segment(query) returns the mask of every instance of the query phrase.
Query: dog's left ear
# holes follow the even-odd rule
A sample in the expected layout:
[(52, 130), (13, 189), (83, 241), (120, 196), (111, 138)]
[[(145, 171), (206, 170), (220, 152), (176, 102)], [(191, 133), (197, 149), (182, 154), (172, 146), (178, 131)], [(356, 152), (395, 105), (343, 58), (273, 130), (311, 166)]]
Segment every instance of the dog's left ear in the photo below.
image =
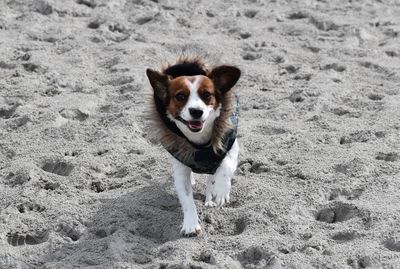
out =
[(147, 69), (146, 72), (147, 76), (154, 91), (156, 95), (164, 101), (166, 98), (169, 85), (169, 80), (168, 76), (161, 73), (157, 71), (155, 71), (151, 69)]
[(240, 77), (241, 73), (240, 69), (239, 68), (233, 66), (224, 65), (216, 67), (209, 73), (208, 77), (213, 81), (213, 82), (216, 88), (217, 89), (221, 91), (223, 93), (227, 92), (236, 84)]

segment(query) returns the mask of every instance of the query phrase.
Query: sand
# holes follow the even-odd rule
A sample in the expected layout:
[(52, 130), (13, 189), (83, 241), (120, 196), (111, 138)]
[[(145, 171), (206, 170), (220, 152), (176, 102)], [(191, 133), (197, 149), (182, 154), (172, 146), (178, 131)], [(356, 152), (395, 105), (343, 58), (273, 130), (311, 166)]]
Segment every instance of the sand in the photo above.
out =
[[(400, 4), (397, 0), (333, 1), (272, 1), (250, 0), (242, 1), (102, 0), (2, 0), (0, 7), (0, 268), (378, 268), (400, 268)], [(167, 152), (148, 138), (149, 126), (145, 118), (150, 86), (145, 75), (145, 68), (159, 68), (163, 61), (173, 61), (181, 54), (198, 53), (213, 64), (233, 64), (241, 68), (243, 74), (235, 90), (240, 95), (241, 109), (239, 126), (240, 164), (233, 181), (230, 205), (222, 209), (204, 207), (204, 176), (196, 176), (195, 198), (203, 230), (202, 236), (192, 238), (180, 237), (179, 232), (183, 215), (174, 190)]]

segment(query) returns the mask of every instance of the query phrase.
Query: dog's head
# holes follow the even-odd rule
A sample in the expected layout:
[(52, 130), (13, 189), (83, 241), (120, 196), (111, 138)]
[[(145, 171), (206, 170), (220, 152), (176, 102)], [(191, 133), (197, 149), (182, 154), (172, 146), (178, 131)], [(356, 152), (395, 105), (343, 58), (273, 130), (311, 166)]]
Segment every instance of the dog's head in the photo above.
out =
[(172, 71), (168, 74), (163, 73), (149, 69), (146, 70), (148, 78), (156, 96), (163, 101), (167, 111), (167, 115), (183, 132), (186, 127), (190, 132), (197, 133), (202, 132), (204, 126), (210, 126), (219, 115), (221, 100), (226, 93), (235, 85), (240, 76), (240, 70), (233, 66), (224, 65), (213, 68), (210, 73), (202, 72), (190, 72), (194, 70), (186, 69), (180, 77)]

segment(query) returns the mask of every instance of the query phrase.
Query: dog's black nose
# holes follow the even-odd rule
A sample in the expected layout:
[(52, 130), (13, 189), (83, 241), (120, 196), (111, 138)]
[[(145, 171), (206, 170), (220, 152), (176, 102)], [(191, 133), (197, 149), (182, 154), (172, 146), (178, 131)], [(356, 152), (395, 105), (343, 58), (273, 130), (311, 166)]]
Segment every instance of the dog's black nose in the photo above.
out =
[(195, 119), (199, 119), (202, 116), (203, 112), (202, 110), (197, 109), (193, 108), (189, 108), (190, 115)]

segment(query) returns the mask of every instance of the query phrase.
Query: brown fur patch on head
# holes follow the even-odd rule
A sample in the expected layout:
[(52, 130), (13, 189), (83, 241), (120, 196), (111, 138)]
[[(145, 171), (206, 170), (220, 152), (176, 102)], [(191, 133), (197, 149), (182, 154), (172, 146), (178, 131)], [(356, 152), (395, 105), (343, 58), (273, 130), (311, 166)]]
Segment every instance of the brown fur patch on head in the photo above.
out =
[(199, 83), (198, 91), (197, 91), (199, 96), (207, 106), (213, 106), (214, 110), (216, 110), (219, 104), (220, 97), (216, 90), (212, 80), (207, 77), (204, 77), (200, 84)]
[(187, 82), (187, 77), (179, 77), (170, 81), (170, 84), (168, 90), (169, 97), (166, 103), (167, 103), (167, 108), (173, 117), (177, 117), (189, 98), (190, 92), (190, 88), (189, 90), (186, 80)]

